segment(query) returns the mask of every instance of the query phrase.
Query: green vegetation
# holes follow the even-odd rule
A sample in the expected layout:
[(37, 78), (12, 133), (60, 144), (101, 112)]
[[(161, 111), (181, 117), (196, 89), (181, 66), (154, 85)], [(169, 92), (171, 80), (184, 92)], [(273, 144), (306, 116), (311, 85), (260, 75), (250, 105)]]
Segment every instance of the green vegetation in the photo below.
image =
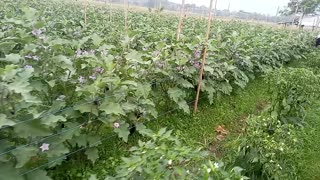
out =
[[(289, 179), (297, 177), (303, 169), (291, 157), (299, 154), (297, 147), (303, 139), (310, 139), (309, 133), (299, 137), (303, 129), (310, 104), (319, 92), (319, 77), (315, 68), (311, 66), (317, 62), (300, 62), (313, 57), (310, 51), (311, 34), (298, 31), (279, 30), (264, 26), (257, 26), (235, 22), (213, 22), (208, 44), (204, 44), (206, 22), (195, 18), (185, 18), (181, 39), (176, 41), (177, 16), (150, 13), (129, 12), (128, 31), (124, 28), (124, 14), (120, 11), (114, 11), (102, 6), (89, 6), (85, 12), (83, 7), (75, 2), (28, 0), (0, 1), (0, 87), (1, 91), (0, 128), (0, 179), (68, 179), (134, 179), (156, 177), (160, 179), (227, 179)], [(208, 45), (207, 63), (205, 64), (199, 113), (190, 115), (198, 79), (204, 45)], [(282, 68), (292, 61), (303, 68)], [(304, 151), (311, 155), (313, 147)]]

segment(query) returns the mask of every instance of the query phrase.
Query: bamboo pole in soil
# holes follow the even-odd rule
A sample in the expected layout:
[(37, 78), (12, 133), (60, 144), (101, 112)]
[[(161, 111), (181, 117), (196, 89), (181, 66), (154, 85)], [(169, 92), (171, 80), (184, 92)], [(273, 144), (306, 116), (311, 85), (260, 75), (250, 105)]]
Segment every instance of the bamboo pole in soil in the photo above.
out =
[(87, 24), (87, 11), (88, 1), (87, 0), (83, 3), (85, 3), (84, 16), (84, 23), (86, 27)]
[(182, 5), (180, 10), (179, 21), (178, 27), (177, 30), (177, 42), (180, 38), (181, 28), (183, 20), (183, 16), (184, 10), (185, 0), (182, 0)]
[(125, 21), (125, 31), (127, 35), (128, 33), (128, 0), (125, 0), (123, 1), (124, 5), (123, 3), (124, 7)]
[[(200, 71), (198, 83), (197, 92), (194, 107), (194, 113), (198, 112), (197, 111), (198, 104), (199, 98), (201, 87), (202, 82), (202, 78), (204, 71), (204, 67), (206, 62), (207, 50), (208, 47), (207, 46), (208, 41), (211, 27), (212, 12), (213, 0), (211, 0), (210, 3), (209, 14), (208, 21), (208, 25), (207, 29), (205, 42), (204, 47), (203, 56)], [(216, 0), (216, 4), (217, 2), (217, 0)]]
[(112, 19), (112, 5), (111, 0), (109, 0), (109, 20), (111, 23)]

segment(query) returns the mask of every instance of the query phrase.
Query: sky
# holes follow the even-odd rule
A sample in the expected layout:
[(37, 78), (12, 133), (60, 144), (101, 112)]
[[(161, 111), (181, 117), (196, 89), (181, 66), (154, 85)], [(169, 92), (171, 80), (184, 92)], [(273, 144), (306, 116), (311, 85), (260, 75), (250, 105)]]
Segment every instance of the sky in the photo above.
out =
[[(230, 10), (233, 11), (243, 10), (249, 12), (254, 12), (271, 15), (276, 15), (277, 9), (279, 5), (281, 9), (283, 7), (290, 1), (288, 0), (218, 0), (217, 7), (218, 10), (228, 9), (229, 1), (230, 3)], [(193, 3), (199, 5), (197, 6), (204, 5), (209, 7), (210, 3), (210, 0), (185, 0), (185, 3), (188, 4)], [(169, 0), (169, 1), (177, 3), (181, 3), (183, 1), (181, 0)]]

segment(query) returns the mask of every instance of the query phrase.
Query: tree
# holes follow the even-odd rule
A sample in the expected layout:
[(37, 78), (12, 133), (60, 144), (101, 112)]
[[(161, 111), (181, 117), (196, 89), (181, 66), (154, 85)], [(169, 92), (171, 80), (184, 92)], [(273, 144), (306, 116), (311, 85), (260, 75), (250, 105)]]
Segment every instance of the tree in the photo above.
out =
[(290, 1), (285, 9), (284, 9), (279, 12), (283, 15), (291, 15), (295, 13), (297, 10), (297, 12), (302, 14), (303, 17), (306, 14), (313, 14), (318, 12), (319, 10), (320, 4), (320, 0), (290, 0)]

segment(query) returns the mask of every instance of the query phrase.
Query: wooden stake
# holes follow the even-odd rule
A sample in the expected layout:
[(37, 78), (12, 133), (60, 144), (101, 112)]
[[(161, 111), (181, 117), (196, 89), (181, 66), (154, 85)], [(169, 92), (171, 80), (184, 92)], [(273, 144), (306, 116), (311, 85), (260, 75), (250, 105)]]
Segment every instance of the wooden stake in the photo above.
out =
[[(207, 45), (210, 33), (211, 26), (212, 12), (213, 0), (211, 0), (210, 3), (209, 16), (208, 21), (208, 25), (207, 29), (205, 42), (204, 46), (203, 57), (201, 65), (200, 73), (199, 78), (197, 90), (196, 98), (194, 106), (194, 113), (198, 112), (197, 111), (197, 109), (199, 98), (201, 88), (203, 72), (204, 70), (204, 66), (206, 62), (207, 48), (208, 48)], [(217, 0), (216, 0), (216, 4), (217, 2)]]
[(88, 3), (89, 2), (85, 1), (85, 5), (84, 14), (84, 23), (86, 27), (87, 24), (87, 9)]
[(183, 19), (183, 15), (184, 9), (185, 0), (182, 0), (182, 5), (180, 11), (178, 28), (177, 29), (177, 41), (180, 39), (181, 27)]
[(128, 32), (128, 7), (127, 9), (128, 5), (128, 0), (124, 0), (124, 6), (125, 20), (125, 29), (126, 35)]
[(109, 17), (110, 23), (112, 20), (112, 5), (111, 0), (109, 0)]
[(217, 2), (219, 1), (215, 0), (215, 3), (214, 16), (218, 15), (217, 14)]

